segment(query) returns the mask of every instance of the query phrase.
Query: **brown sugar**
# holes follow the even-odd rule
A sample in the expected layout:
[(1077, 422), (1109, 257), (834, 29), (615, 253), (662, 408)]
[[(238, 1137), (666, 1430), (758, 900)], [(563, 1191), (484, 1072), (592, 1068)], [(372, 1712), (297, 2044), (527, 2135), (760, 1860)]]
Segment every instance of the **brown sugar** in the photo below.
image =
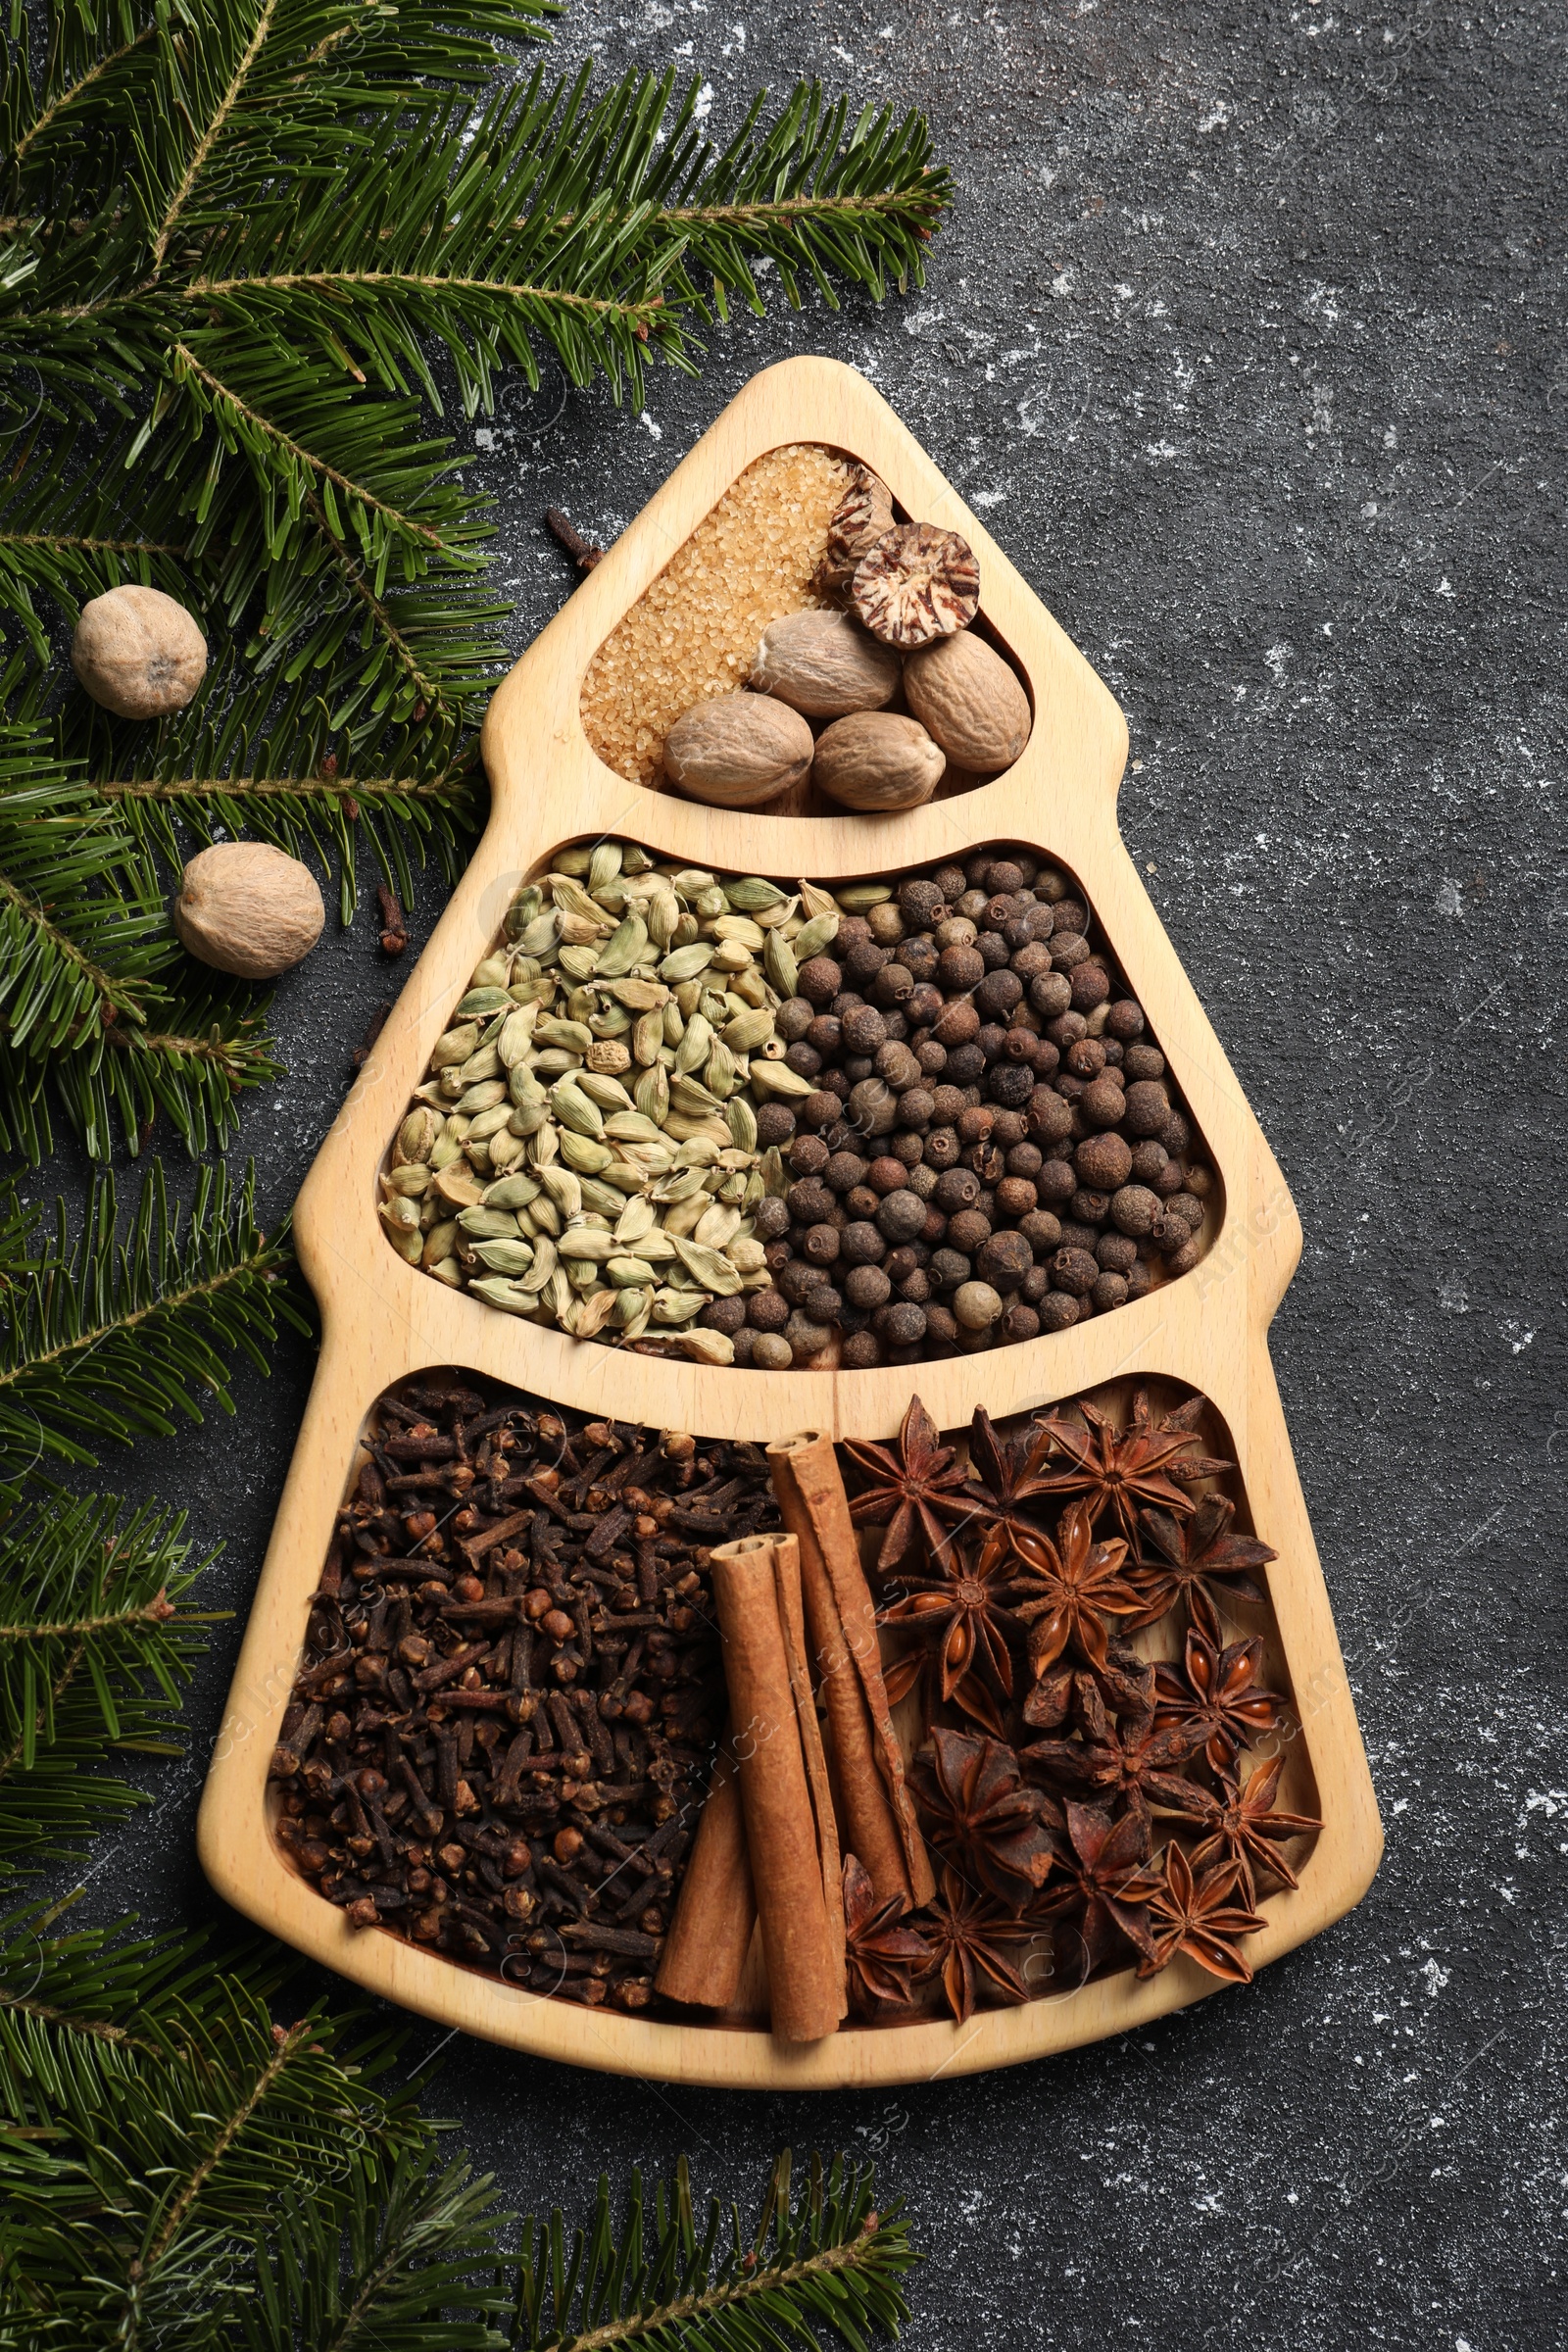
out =
[(600, 648), (586, 673), (580, 705), (583, 727), (594, 752), (617, 774), (656, 791), (662, 786), (662, 752), (666, 731), (685, 710), (708, 697), (736, 692), (746, 682), (761, 633), (771, 619), (827, 602), (809, 584), (825, 551), (828, 520), (853, 477), (852, 463), (817, 445), (791, 445), (766, 453), (737, 479)]

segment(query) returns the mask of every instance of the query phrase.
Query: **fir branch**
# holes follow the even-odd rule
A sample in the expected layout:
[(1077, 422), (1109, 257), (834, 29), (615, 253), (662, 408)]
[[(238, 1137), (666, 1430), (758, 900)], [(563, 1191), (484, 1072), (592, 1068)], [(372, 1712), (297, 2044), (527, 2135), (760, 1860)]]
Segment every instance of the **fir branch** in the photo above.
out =
[(265, 1374), (280, 1327), (309, 1328), (281, 1280), (289, 1261), (283, 1237), (267, 1238), (256, 1229), (253, 1172), (234, 1194), (223, 1170), (201, 1168), (183, 1234), (158, 1164), (144, 1183), (129, 1237), (122, 1242), (113, 1180), (105, 1175), (94, 1188), (83, 1232), (72, 1247), (62, 1201), (55, 1243), (35, 1270), (14, 1281), (0, 1337), (0, 1477), (15, 1486), (44, 1459), (90, 1466), (97, 1439), (173, 1434), (178, 1418), (199, 1423), (198, 1390), (226, 1414), (234, 1411), (224, 1354), (239, 1349)]
[(203, 169), (240, 96), (243, 86), (267, 40), (279, 0), (263, 0), (255, 27), (230, 80), (201, 133), (193, 153), (171, 197), (153, 244), (153, 268), (161, 270), (173, 227), (198, 181)]
[(38, 1869), (80, 1851), (85, 1838), (147, 1799), (124, 1782), (88, 1770), (118, 1752), (179, 1753), (171, 1722), (205, 1640), (195, 1629), (216, 1621), (215, 1612), (194, 1612), (179, 1605), (203, 1566), (189, 1567), (189, 1546), (180, 1541), (184, 1521), (148, 1504), (122, 1523), (117, 1499), (91, 1496), (35, 1506), (15, 1518), (0, 1537), (0, 1876)]
[(714, 2197), (701, 2237), (696, 2230), (686, 2159), (680, 2159), (671, 2184), (658, 2183), (651, 2231), (640, 2173), (632, 2173), (627, 2221), (618, 2242), (612, 2222), (608, 2178), (601, 2177), (596, 2213), (569, 2240), (559, 2209), (544, 2226), (531, 2219), (522, 2228), (511, 2342), (531, 2352), (611, 2352), (612, 2347), (639, 2344), (669, 2352), (748, 2352), (759, 2343), (820, 2339), (821, 2329), (858, 2348), (873, 2328), (895, 2334), (907, 2310), (900, 2280), (916, 2260), (901, 2214), (874, 2210), (872, 2168), (812, 2159), (806, 2182), (792, 2204), (790, 2153), (785, 2150), (772, 2169), (756, 2230), (748, 2240), (732, 2206), (730, 2244), (718, 2250), (724, 2211)]

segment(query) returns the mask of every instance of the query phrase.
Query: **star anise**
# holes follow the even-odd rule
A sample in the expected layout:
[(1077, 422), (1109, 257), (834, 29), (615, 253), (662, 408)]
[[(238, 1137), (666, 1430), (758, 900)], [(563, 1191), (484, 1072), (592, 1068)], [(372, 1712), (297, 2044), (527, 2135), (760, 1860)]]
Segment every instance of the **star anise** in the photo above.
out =
[(940, 1557), (948, 1543), (948, 1528), (967, 1515), (972, 1506), (963, 1494), (966, 1476), (954, 1448), (943, 1446), (934, 1423), (917, 1396), (911, 1396), (898, 1440), (888, 1445), (846, 1441), (844, 1450), (872, 1483), (850, 1501), (853, 1522), (886, 1527), (876, 1566), (883, 1575), (896, 1571), (921, 1536), (932, 1559)]
[(939, 1899), (920, 1915), (919, 1924), (937, 1954), (928, 1973), (939, 1977), (954, 2020), (961, 2025), (973, 2012), (979, 1991), (985, 1990), (1014, 2005), (1030, 1998), (1027, 1984), (1006, 1953), (1033, 1939), (1039, 1931), (968, 1887), (960, 1874), (950, 1865), (943, 1869)]
[(1232, 1859), (1242, 1865), (1242, 1886), (1249, 1901), (1255, 1899), (1256, 1874), (1265, 1871), (1293, 1889), (1298, 1885), (1295, 1873), (1278, 1848), (1278, 1842), (1322, 1829), (1318, 1818), (1274, 1810), (1274, 1800), (1285, 1758), (1278, 1755), (1254, 1770), (1243, 1786), (1229, 1775), (1220, 1774), (1218, 1794), (1193, 1785), (1178, 1809), (1208, 1828), (1210, 1834), (1193, 1853), (1194, 1869)]
[[(914, 1632), (923, 1642), (934, 1646), (940, 1661), (940, 1690), (943, 1702), (954, 1703), (1000, 1738), (1005, 1733), (1000, 1703), (1014, 1690), (1009, 1639), (1021, 1631), (1017, 1617), (1007, 1604), (1009, 1561), (1004, 1537), (988, 1536), (975, 1561), (955, 1544), (935, 1556), (935, 1574), (921, 1577), (903, 1574), (904, 1594), (879, 1611), (878, 1623)], [(896, 1703), (913, 1685), (925, 1661), (917, 1654), (895, 1662), (887, 1676), (889, 1702)]]
[(1039, 1741), (1021, 1750), (1020, 1761), (1034, 1766), (1057, 1785), (1088, 1792), (1094, 1801), (1137, 1811), (1148, 1821), (1152, 1802), (1186, 1812), (1193, 1788), (1182, 1769), (1206, 1738), (1202, 1725), (1189, 1722), (1155, 1730), (1153, 1700), (1143, 1710), (1125, 1713), (1113, 1723), (1095, 1679), (1087, 1673), (1076, 1676), (1076, 1711), (1082, 1739)]
[(1197, 1596), (1211, 1604), (1225, 1598), (1263, 1602), (1265, 1595), (1248, 1572), (1279, 1557), (1269, 1545), (1231, 1532), (1236, 1505), (1217, 1494), (1200, 1499), (1191, 1517), (1182, 1522), (1163, 1510), (1144, 1509), (1140, 1515), (1145, 1536), (1159, 1557), (1139, 1556), (1129, 1565), (1128, 1578), (1144, 1603), (1132, 1627), (1153, 1624), (1182, 1599), (1191, 1605)]
[(1160, 1882), (1157, 1867), (1150, 1861), (1150, 1829), (1147, 1817), (1131, 1811), (1115, 1822), (1103, 1808), (1068, 1801), (1065, 1807), (1065, 1837), (1058, 1841), (1055, 1871), (1061, 1884), (1034, 1907), (1034, 1917), (1065, 1917), (1069, 1924), (1055, 1936), (1058, 1956), (1076, 1960), (1085, 1979), (1111, 1949), (1118, 1935), (1145, 1955), (1152, 1948), (1142, 1911)]
[(1109, 1620), (1136, 1612), (1139, 1598), (1120, 1574), (1129, 1546), (1118, 1539), (1098, 1543), (1094, 1539), (1092, 1510), (1086, 1500), (1072, 1502), (1059, 1521), (1054, 1542), (1043, 1534), (1016, 1533), (1012, 1540), (1019, 1567), (1016, 1584), (1017, 1615), (1030, 1625), (1030, 1654), (1037, 1679), (1071, 1645), (1079, 1657), (1099, 1666), (1106, 1662)]
[(1199, 1441), (1190, 1424), (1203, 1408), (1199, 1396), (1160, 1419), (1154, 1416), (1142, 1390), (1134, 1398), (1132, 1424), (1124, 1431), (1089, 1400), (1080, 1400), (1076, 1409), (1082, 1420), (1065, 1415), (1046, 1416), (1038, 1426), (1049, 1438), (1053, 1452), (1067, 1455), (1068, 1466), (1038, 1480), (1041, 1494), (1084, 1494), (1094, 1519), (1113, 1510), (1129, 1544), (1136, 1541), (1138, 1509), (1153, 1505), (1182, 1516), (1195, 1507), (1185, 1486), (1233, 1465), (1190, 1453)]
[(1039, 1507), (1051, 1500), (1039, 1484), (1042, 1468), (1052, 1449), (1052, 1439), (1039, 1420), (1031, 1421), (1020, 1435), (1009, 1440), (998, 1431), (984, 1407), (977, 1407), (971, 1422), (969, 1497), (986, 1525), (1010, 1534), (1015, 1527), (1029, 1534), (1039, 1532)]
[(843, 1872), (848, 1993), (852, 2004), (860, 2015), (870, 2015), (880, 2007), (905, 2007), (912, 2001), (911, 1976), (929, 1974), (934, 1959), (929, 1939), (907, 1921), (906, 1897), (897, 1894), (878, 1907), (870, 1876), (853, 1853), (846, 1855)]
[(1163, 1663), (1155, 1667), (1156, 1728), (1189, 1721), (1202, 1726), (1207, 1762), (1218, 1774), (1232, 1771), (1239, 1751), (1250, 1745), (1254, 1737), (1274, 1729), (1288, 1710), (1284, 1696), (1261, 1688), (1256, 1679), (1264, 1657), (1262, 1640), (1254, 1636), (1222, 1649), (1206, 1632), (1195, 1625), (1188, 1629), (1183, 1668)]
[(1242, 1865), (1226, 1861), (1199, 1874), (1178, 1842), (1173, 1840), (1164, 1848), (1165, 1876), (1150, 1901), (1147, 1916), (1152, 1944), (1140, 1962), (1138, 1974), (1146, 1978), (1163, 1969), (1181, 1952), (1215, 1976), (1239, 1984), (1252, 1982), (1252, 1967), (1238, 1947), (1240, 1938), (1261, 1931), (1267, 1923), (1251, 1911), (1250, 1890), (1242, 1885)]
[(910, 1769), (909, 1782), (938, 1846), (966, 1865), (999, 1899), (1017, 1909), (1030, 1899), (1049, 1876), (1054, 1856), (1053, 1839), (1040, 1822), (1050, 1802), (1023, 1782), (1016, 1753), (998, 1740), (938, 1728)]

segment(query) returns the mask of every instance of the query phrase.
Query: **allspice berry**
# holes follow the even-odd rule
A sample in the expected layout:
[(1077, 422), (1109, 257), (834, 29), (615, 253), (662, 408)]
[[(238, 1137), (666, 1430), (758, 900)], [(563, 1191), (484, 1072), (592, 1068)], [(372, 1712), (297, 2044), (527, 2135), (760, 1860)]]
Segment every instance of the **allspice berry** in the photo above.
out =
[(207, 669), (207, 641), (191, 613), (174, 599), (154, 588), (127, 583), (90, 600), (83, 608), (73, 638), (72, 664), (79, 683), (94, 701), (117, 715), (135, 720), (149, 720), (186, 707), (195, 696)]
[(213, 968), (250, 979), (270, 978), (300, 962), (315, 945), (325, 922), (320, 889), (306, 865), (265, 843), (234, 842), (216, 845), (198, 854), (185, 867), (182, 890), (173, 909), (174, 927), (187, 953)]

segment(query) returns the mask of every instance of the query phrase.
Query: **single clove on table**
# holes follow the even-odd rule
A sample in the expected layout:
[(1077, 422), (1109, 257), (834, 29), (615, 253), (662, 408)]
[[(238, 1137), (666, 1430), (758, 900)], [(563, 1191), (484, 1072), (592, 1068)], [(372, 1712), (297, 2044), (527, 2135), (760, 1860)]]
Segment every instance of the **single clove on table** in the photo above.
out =
[(646, 2009), (725, 1712), (724, 1683), (708, 1568), (712, 1545), (779, 1525), (762, 1449), (574, 1416), (421, 1377), (379, 1400), (353, 1494), (340, 1512), (270, 1772), (276, 1793), (275, 1835), (297, 1866), (358, 1930), (378, 1927), (538, 1993), (632, 2011)]

